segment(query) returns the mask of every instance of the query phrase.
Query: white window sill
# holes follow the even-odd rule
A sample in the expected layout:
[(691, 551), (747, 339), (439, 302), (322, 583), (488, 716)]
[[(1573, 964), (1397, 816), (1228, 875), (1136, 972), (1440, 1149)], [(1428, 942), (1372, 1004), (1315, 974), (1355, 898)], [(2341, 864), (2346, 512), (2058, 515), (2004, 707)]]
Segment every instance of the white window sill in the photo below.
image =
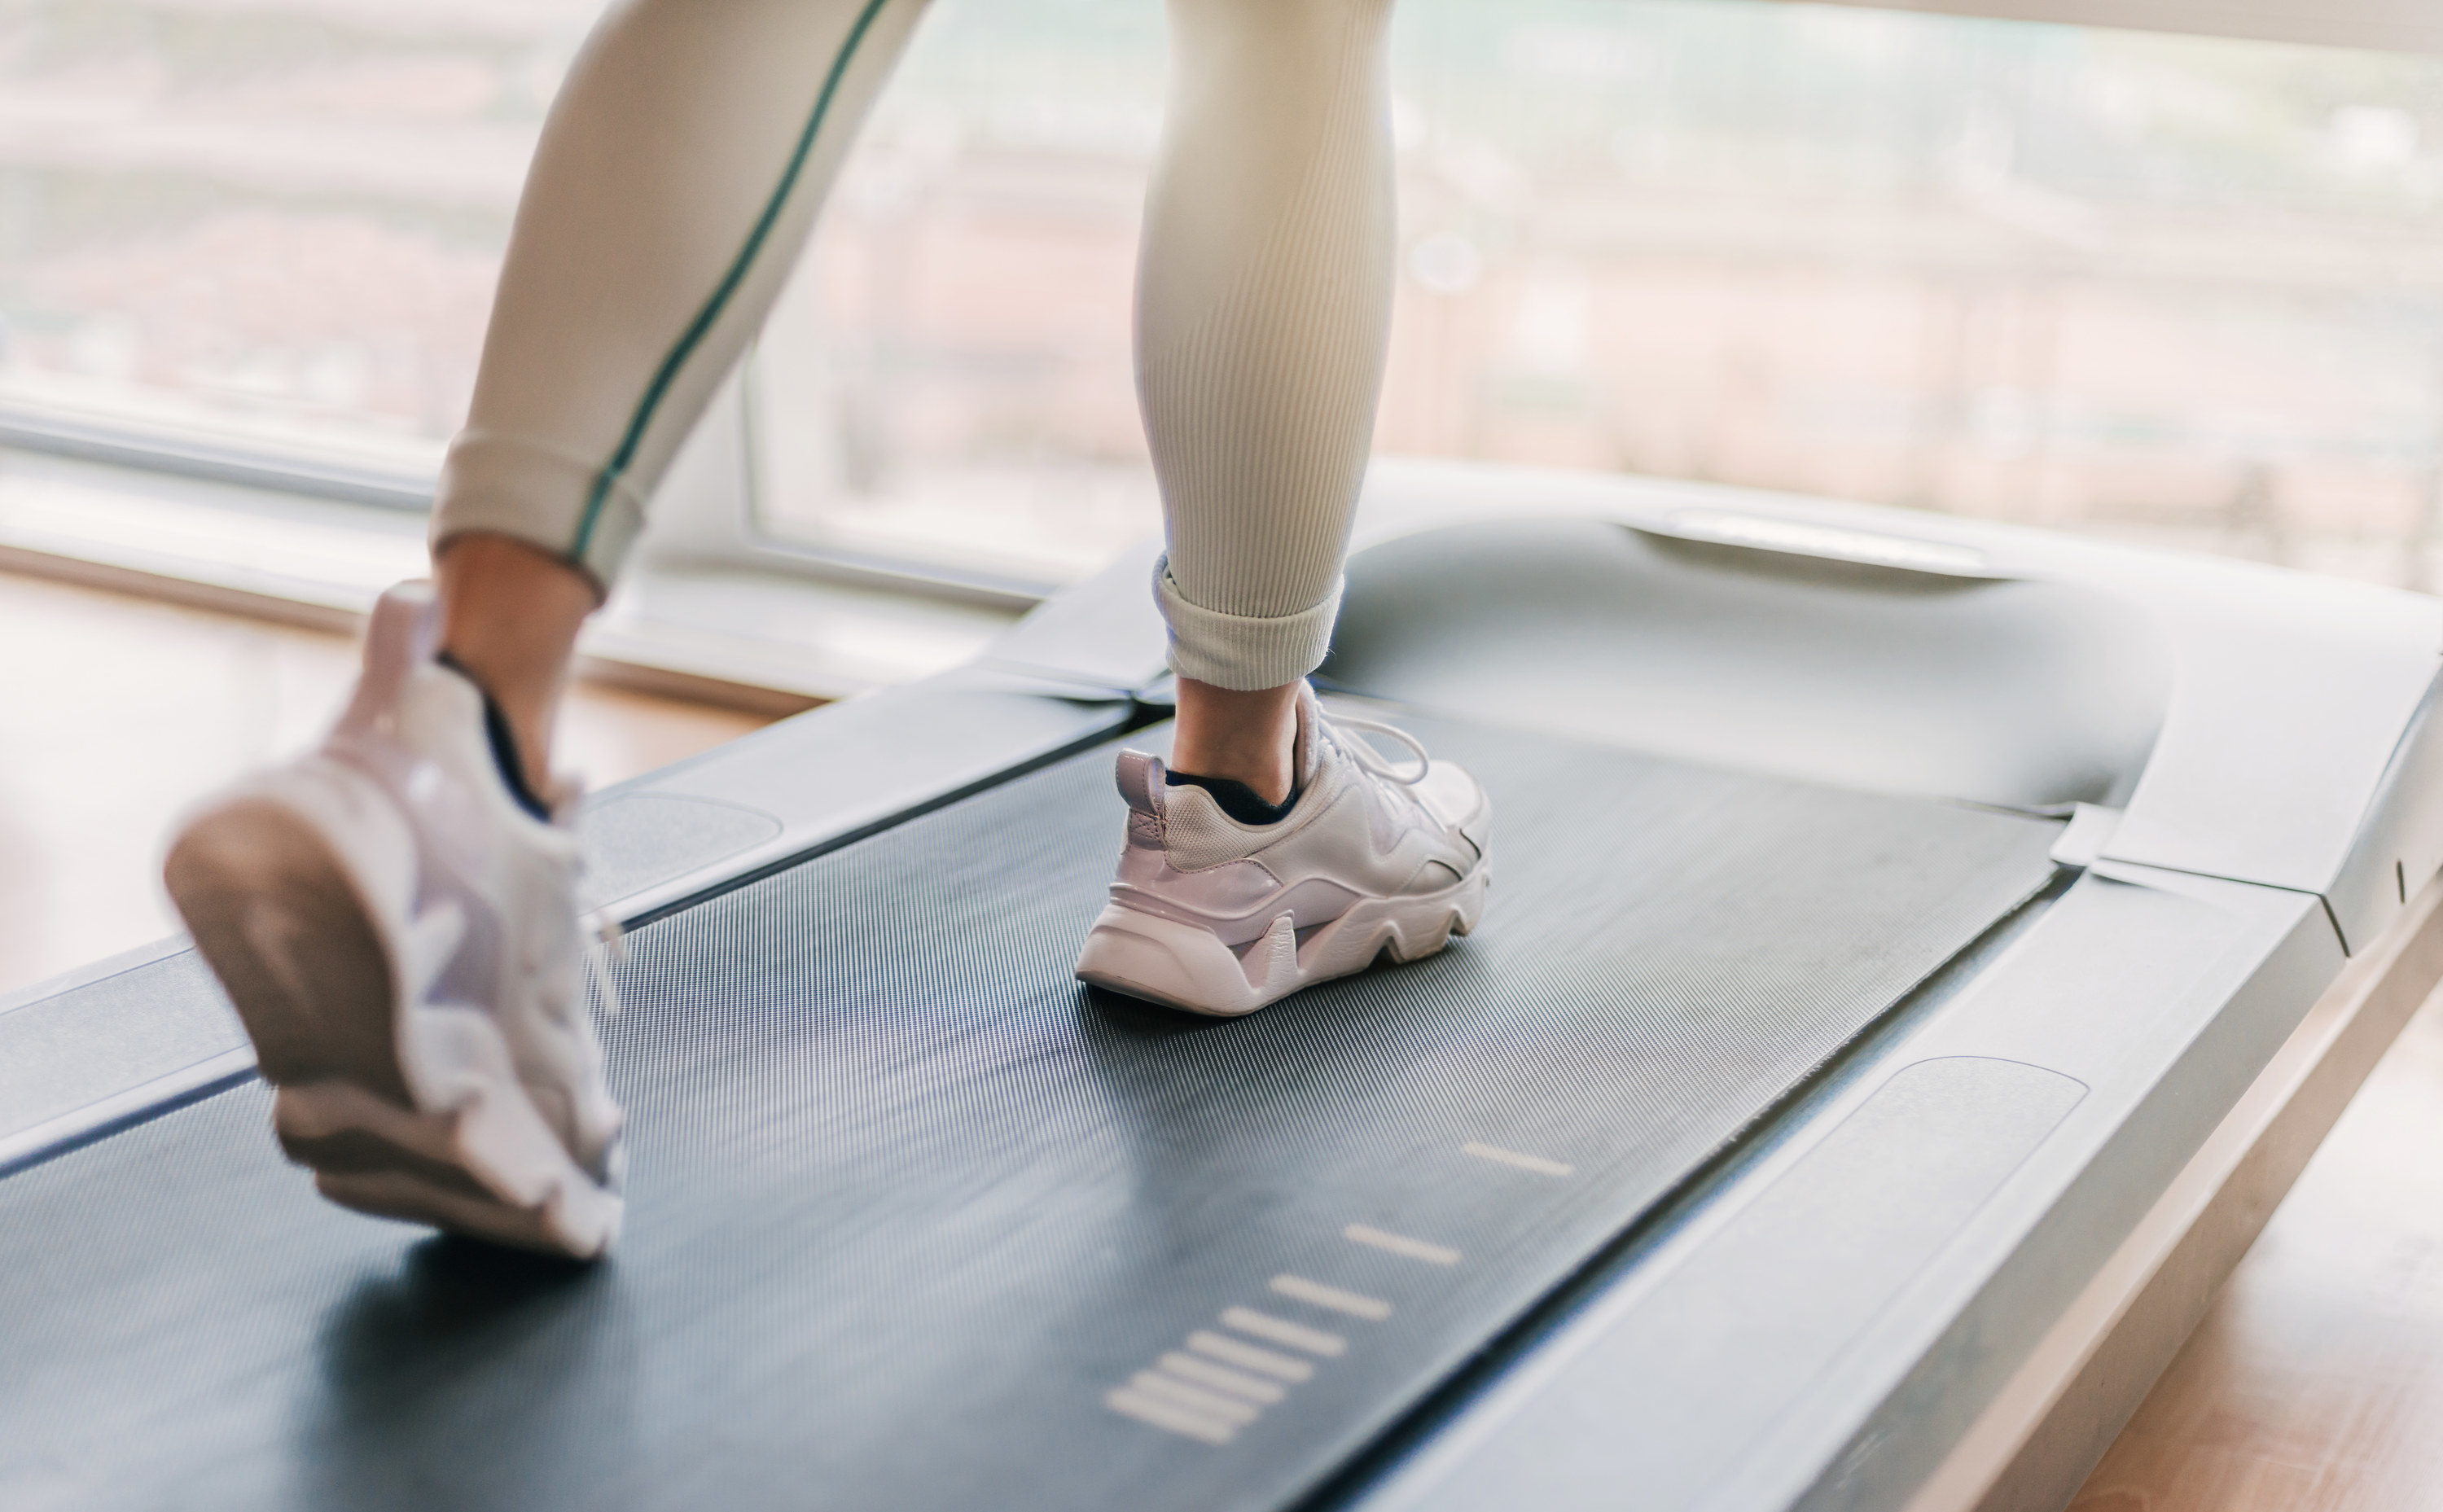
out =
[[(354, 630), (384, 587), (428, 572), (421, 515), (23, 451), (0, 450), (0, 567), (327, 628)], [(908, 592), (732, 567), (648, 560), (632, 572), (579, 642), (584, 676), (768, 712), (782, 712), (928, 674), (966, 661), (1019, 616), (1017, 610)]]

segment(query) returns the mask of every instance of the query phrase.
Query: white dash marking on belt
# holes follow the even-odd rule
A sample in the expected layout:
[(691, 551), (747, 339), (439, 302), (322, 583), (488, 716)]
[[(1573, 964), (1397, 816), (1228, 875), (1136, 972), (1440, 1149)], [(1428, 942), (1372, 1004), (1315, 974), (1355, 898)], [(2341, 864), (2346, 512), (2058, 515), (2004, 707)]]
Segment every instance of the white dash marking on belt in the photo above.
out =
[(1255, 1421), (1259, 1409), (1247, 1403), (1156, 1372), (1139, 1372), (1130, 1380), (1127, 1389), (1149, 1396), (1162, 1398), (1209, 1417), (1239, 1425)]
[(1284, 1398), (1284, 1388), (1278, 1384), (1188, 1354), (1171, 1352), (1164, 1355), (1158, 1363), (1161, 1369), (1174, 1375), (1250, 1400), (1265, 1404), (1277, 1403)]
[(1338, 1357), (1346, 1351), (1346, 1340), (1339, 1336), (1308, 1327), (1246, 1307), (1233, 1306), (1222, 1313), (1221, 1321), (1224, 1325), (1249, 1335), (1323, 1357)]
[(1389, 1303), (1290, 1274), (1282, 1274), (1271, 1279), (1270, 1289), (1277, 1294), (1368, 1321), (1379, 1321), (1391, 1316), (1392, 1307)]
[(1571, 1165), (1470, 1140), (1461, 1147), (1462, 1153), (1479, 1158), (1552, 1176), (1567, 1176), (1573, 1174), (1574, 1169)]
[(1104, 1399), (1106, 1408), (1145, 1423), (1214, 1445), (1227, 1444), (1236, 1435), (1234, 1426), (1203, 1415), (1166, 1400), (1123, 1388), (1108, 1393)]
[(1295, 1383), (1312, 1379), (1314, 1368), (1305, 1361), (1251, 1345), (1209, 1331), (1199, 1330), (1190, 1334), (1186, 1341), (1189, 1348), (1199, 1354), (1250, 1370), (1263, 1373)]
[(1344, 1228), (1343, 1236), (1347, 1241), (1431, 1264), (1447, 1266), (1457, 1265), (1463, 1256), (1457, 1249), (1363, 1225), (1351, 1223)]

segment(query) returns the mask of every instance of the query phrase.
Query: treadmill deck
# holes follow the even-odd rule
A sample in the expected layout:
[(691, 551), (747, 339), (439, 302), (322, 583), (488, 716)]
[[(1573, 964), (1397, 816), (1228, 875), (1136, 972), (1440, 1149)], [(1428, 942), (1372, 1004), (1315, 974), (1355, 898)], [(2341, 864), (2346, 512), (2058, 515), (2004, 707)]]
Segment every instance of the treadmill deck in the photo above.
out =
[[(629, 1231), (610, 1263), (586, 1270), (513, 1257), (328, 1209), (271, 1143), (260, 1084), (222, 1093), (0, 1181), (0, 1310), (11, 1319), (11, 1359), (0, 1375), (0, 1479), (12, 1507), (799, 1505), (1275, 1508), (1309, 1493), (1906, 993), (2047, 883), (2052, 824), (1745, 775), (1436, 720), (1408, 720), (1432, 749), (1482, 776), (1496, 800), (1493, 889), (1483, 926), (1437, 958), (1318, 988), (1242, 1021), (1205, 1021), (1081, 990), (1068, 973), (1121, 838), (1108, 747), (1088, 752), (632, 932), (610, 1041), (615, 1088), (632, 1111)], [(1278, 1394), (1229, 1412), (1136, 1378), (1172, 1355), (1234, 1371)]]

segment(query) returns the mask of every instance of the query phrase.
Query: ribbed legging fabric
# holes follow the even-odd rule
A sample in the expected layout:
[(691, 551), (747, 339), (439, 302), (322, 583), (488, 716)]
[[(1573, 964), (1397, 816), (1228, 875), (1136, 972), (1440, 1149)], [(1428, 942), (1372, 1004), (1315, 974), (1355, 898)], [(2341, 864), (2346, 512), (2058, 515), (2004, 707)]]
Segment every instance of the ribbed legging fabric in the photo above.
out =
[[(611, 9), (581, 51), (548, 116), (514, 224), (467, 427), (450, 448), (432, 525), (435, 544), (468, 532), (504, 533), (557, 553), (608, 584), (641, 531), (655, 483), (787, 279), (854, 133), (910, 36), (925, 0), (629, 0)], [(1174, 56), (1170, 112), (1146, 212), (1135, 312), (1140, 398), (1165, 508), (1169, 549), (1154, 584), (1182, 674), (1237, 689), (1277, 686), (1312, 671), (1327, 650), (1350, 524), (1368, 446), (1387, 331), (1394, 228), (1384, 47), (1390, 0), (1169, 0)]]

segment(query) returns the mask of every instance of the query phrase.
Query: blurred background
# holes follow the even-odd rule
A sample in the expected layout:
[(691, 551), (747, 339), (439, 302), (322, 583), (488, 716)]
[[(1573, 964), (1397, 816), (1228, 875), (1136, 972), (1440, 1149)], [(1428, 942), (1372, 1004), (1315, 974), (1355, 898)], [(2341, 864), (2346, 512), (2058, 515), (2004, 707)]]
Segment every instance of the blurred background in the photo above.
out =
[[(2443, 60), (1731, 0), (1402, 0), (1395, 29), (1403, 270), (1379, 450), (1694, 478), (2041, 523), (2432, 589), (2443, 556)], [(500, 249), (541, 116), (597, 6), (576, 0), (0, 0), (0, 402), (429, 467), (464, 413)], [(1129, 373), (1130, 284), (1143, 182), (1159, 126), (1166, 57), (1160, 0), (940, 0), (871, 125), (755, 362), (751, 398), (759, 525), (786, 541), (1051, 586), (1089, 572), (1155, 518)]]

